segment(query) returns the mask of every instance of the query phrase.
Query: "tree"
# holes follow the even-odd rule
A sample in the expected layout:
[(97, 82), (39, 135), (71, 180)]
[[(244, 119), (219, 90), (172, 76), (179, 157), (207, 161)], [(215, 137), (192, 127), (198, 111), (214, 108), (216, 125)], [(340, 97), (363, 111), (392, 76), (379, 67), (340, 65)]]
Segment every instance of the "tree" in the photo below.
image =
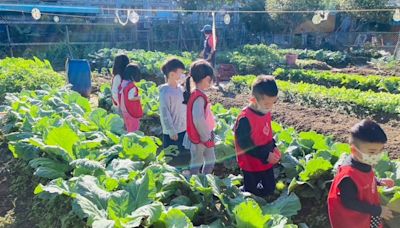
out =
[[(356, 9), (381, 9), (388, 8), (388, 6), (389, 0), (338, 0), (338, 5), (339, 9), (343, 10)], [(349, 12), (354, 18), (359, 19), (362, 21), (367, 22), (377, 22), (386, 23), (390, 21), (391, 20), (391, 16), (394, 12)]]
[(226, 4), (231, 4), (235, 2), (235, 0), (176, 0), (176, 1), (181, 8), (187, 10), (214, 10)]
[[(240, 15), (241, 22), (245, 24), (247, 30), (253, 33), (258, 33), (265, 32), (270, 30), (269, 22), (271, 21), (270, 17), (266, 12), (265, 14), (259, 13), (246, 14), (248, 13), (244, 14)], [(243, 6), (241, 10), (246, 11), (265, 11), (265, 4), (264, 0), (253, 0), (251, 1), (243, 1), (242, 4)]]
[[(266, 4), (265, 8), (269, 11), (294, 11), (309, 10), (313, 11), (326, 9), (330, 8), (330, 0), (266, 0), (265, 4)], [(275, 28), (280, 30), (285, 29), (291, 31), (298, 25), (307, 20), (311, 20), (314, 14), (306, 13), (270, 13), (271, 18), (274, 22)]]

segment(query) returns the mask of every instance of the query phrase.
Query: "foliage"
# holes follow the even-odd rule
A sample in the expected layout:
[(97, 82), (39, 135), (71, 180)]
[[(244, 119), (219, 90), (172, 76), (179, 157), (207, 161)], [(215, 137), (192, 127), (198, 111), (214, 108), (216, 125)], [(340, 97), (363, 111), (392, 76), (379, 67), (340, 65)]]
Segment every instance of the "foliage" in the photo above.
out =
[(307, 60), (299, 59), (297, 60), (296, 61), (296, 66), (301, 69), (307, 69), (312, 70), (310, 69), (321, 70), (329, 70), (333, 68), (326, 63), (321, 61), (315, 60)]
[(389, 178), (395, 181), (395, 187), (389, 189), (382, 187), (378, 188), (381, 198), (381, 204), (388, 206), (392, 210), (394, 217), (391, 221), (385, 221), (386, 225), (391, 228), (397, 227), (400, 221), (400, 162), (391, 160), (389, 157), (385, 156), (378, 164), (375, 169), (376, 173), (379, 178)]
[[(240, 18), (241, 20), (244, 24), (247, 30), (251, 32), (252, 33), (257, 33), (266, 32), (270, 31), (271, 28), (270, 23), (271, 20), (268, 14), (254, 13), (246, 13), (244, 14), (240, 14)], [(264, 11), (265, 9), (265, 1), (263, 0), (254, 0), (243, 4), (243, 6), (241, 10), (246, 11)]]
[[(241, 192), (237, 186), (240, 182), (240, 178), (232, 176), (221, 179), (212, 175), (202, 176), (193, 176), (188, 180), (174, 168), (166, 164), (164, 152), (157, 149), (161, 143), (159, 139), (138, 133), (124, 134), (121, 118), (102, 109), (91, 109), (88, 101), (68, 89), (55, 90), (47, 89), (35, 91), (24, 91), (19, 95), (11, 95), (7, 97), (8, 106), (2, 107), (8, 114), (6, 123), (2, 130), (14, 156), (28, 163), (35, 175), (49, 181), (44, 181), (35, 188), (34, 193), (44, 199), (51, 200), (67, 197), (72, 204), (71, 213), (87, 222), (88, 226), (127, 227), (153, 226), (160, 227), (191, 227), (202, 224), (229, 225), (236, 223), (234, 208), (247, 201), (248, 196)], [(300, 207), (297, 196), (282, 196), (283, 205), (293, 205), (289, 211), (276, 206), (276, 210), (265, 212), (270, 218), (269, 222), (283, 224), (290, 223), (288, 217), (296, 214)], [(267, 202), (260, 202), (258, 207), (264, 207)]]
[(388, 55), (378, 58), (373, 58), (368, 64), (380, 71), (387, 72), (388, 72), (393, 75), (397, 75), (400, 73), (398, 73), (400, 69), (399, 64), (400, 66), (400, 61), (395, 58), (396, 57)]
[(399, 105), (400, 103), (400, 96), (396, 94), (384, 93), (377, 93), (370, 91), (364, 92), (359, 90), (334, 87), (330, 88), (322, 86), (304, 83), (293, 84), (289, 82), (279, 81), (278, 85), (280, 89), (284, 94), (286, 99), (307, 103), (312, 105), (328, 107), (335, 109), (341, 109), (349, 113), (355, 113), (361, 115), (377, 115), (375, 116), (390, 118), (390, 116), (399, 117), (400, 113)]
[[(330, 1), (306, 0), (265, 0), (265, 6), (266, 10), (271, 11), (285, 11), (306, 10), (314, 10), (325, 9), (329, 2)], [(306, 20), (312, 20), (310, 14), (304, 13), (270, 13), (272, 19), (277, 28), (282, 28), (289, 29), (290, 32), (292, 30)]]
[(273, 48), (263, 44), (257, 45), (246, 45), (241, 49), (232, 53), (231, 58), (231, 63), (236, 65), (239, 73), (244, 74), (266, 74), (270, 73), (284, 62), (283, 57), (278, 55)]
[(212, 8), (209, 6), (217, 7), (219, 8), (225, 5), (226, 4), (231, 4), (235, 2), (234, 0), (209, 0), (199, 1), (183, 0), (179, 0), (177, 1), (180, 7), (187, 10), (195, 10), (208, 9)]
[[(279, 88), (283, 95), (284, 99), (317, 106), (319, 107), (323, 106), (342, 110), (349, 113), (355, 113), (361, 116), (370, 115), (375, 115), (381, 117), (389, 118), (393, 117), (398, 118), (400, 114), (399, 103), (400, 105), (400, 95), (381, 92), (377, 93), (370, 91), (362, 91), (354, 89), (350, 89), (334, 87), (328, 88), (323, 86), (305, 83), (302, 82), (297, 84), (284, 81), (277, 81)], [(231, 81), (234, 85), (234, 89), (248, 90), (256, 77), (255, 75), (249, 75), (245, 76), (234, 76)]]
[(99, 108), (102, 108), (108, 111), (109, 113), (112, 109), (113, 105), (112, 98), (111, 85), (107, 83), (102, 85), (101, 84), (100, 90), (98, 104)]
[(341, 67), (346, 66), (349, 62), (349, 58), (348, 54), (343, 52), (337, 51), (322, 50), (322, 49), (318, 50), (298, 49), (281, 49), (279, 48), (275, 45), (270, 45), (271, 48), (275, 49), (278, 54), (284, 56), (287, 54), (297, 54), (299, 59), (310, 60), (316, 60), (327, 63), (329, 65), (335, 67)]
[(141, 73), (147, 76), (157, 76), (162, 77), (161, 67), (165, 60), (174, 57), (179, 58), (188, 68), (191, 63), (196, 57), (192, 53), (186, 52), (181, 53), (179, 56), (156, 51), (134, 50), (129, 51), (122, 49), (109, 48), (101, 49), (94, 53), (89, 55), (89, 58), (94, 68), (97, 69), (106, 68), (111, 69), (113, 65), (114, 58), (119, 54), (126, 54), (132, 62), (136, 62), (140, 64), (141, 68)]
[(312, 51), (314, 50), (290, 49), (281, 49), (274, 45), (256, 44), (258, 45), (245, 45), (244, 47), (232, 52), (225, 52), (220, 55), (222, 55), (221, 59), (228, 63), (234, 64), (238, 70), (240, 74), (270, 74), (278, 67), (286, 67), (285, 58), (287, 54), (297, 54), (299, 59), (302, 59), (298, 63), (300, 68), (306, 68), (308, 67), (320, 69), (330, 69), (330, 66), (337, 67), (342, 67), (347, 65), (350, 61), (348, 54), (341, 52), (337, 52), (322, 50)]
[[(383, 9), (388, 7), (389, 0), (339, 0), (337, 2), (339, 9), (346, 10), (363, 9)], [(365, 21), (377, 22), (377, 21), (385, 23), (392, 19), (391, 18), (392, 13), (390, 12), (367, 12), (369, 13), (361, 12), (352, 12), (351, 15), (360, 20)]]
[(52, 87), (59, 87), (63, 85), (65, 81), (63, 77), (59, 74), (55, 72), (48, 61), (46, 60), (43, 61), (37, 58), (31, 59), (31, 60), (19, 58), (6, 58), (1, 60), (0, 61), (0, 99), (3, 99), (6, 93), (18, 92), (24, 89), (37, 89), (41, 88), (45, 84), (46, 84)]
[[(150, 81), (143, 80), (135, 84), (138, 86), (141, 98), (141, 102), (146, 116), (150, 117), (159, 115), (158, 111), (159, 109), (159, 101), (158, 94), (159, 96), (158, 88), (155, 83)], [(102, 85), (100, 89), (99, 100), (99, 107), (104, 109), (111, 112), (112, 103), (111, 94), (111, 85), (107, 83)]]
[(343, 87), (351, 89), (358, 89), (364, 91), (371, 90), (377, 92), (385, 92), (397, 94), (400, 93), (400, 77), (386, 77), (371, 75), (367, 76), (351, 74), (337, 73), (333, 73), (329, 71), (315, 71), (293, 70), (285, 70), (280, 68), (274, 72), (274, 76), (281, 80), (287, 80), (293, 82), (303, 82), (313, 84), (322, 85), (328, 87)]
[[(13, 159), (9, 161), (9, 165), (10, 175), (6, 178), (10, 178), (11, 182), (9, 186), (10, 196), (13, 200), (14, 208), (7, 214), (11, 224), (5, 224), (0, 220), (0, 226), (5, 225), (5, 227), (30, 227), (33, 223), (38, 227), (85, 227), (85, 223), (72, 213), (70, 213), (71, 209), (71, 201), (65, 197), (61, 197), (51, 200), (44, 200), (34, 195), (32, 190), (40, 183), (46, 182), (46, 180), (33, 175), (32, 169), (25, 161)], [(2, 154), (3, 157), (6, 154)]]

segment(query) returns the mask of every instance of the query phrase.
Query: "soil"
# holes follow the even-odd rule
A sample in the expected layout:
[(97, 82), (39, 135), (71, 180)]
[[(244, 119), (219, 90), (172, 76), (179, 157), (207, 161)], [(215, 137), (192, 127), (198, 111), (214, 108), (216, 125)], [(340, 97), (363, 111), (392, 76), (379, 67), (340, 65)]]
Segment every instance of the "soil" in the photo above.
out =
[(107, 75), (96, 74), (92, 75), (92, 94), (100, 91), (100, 87), (104, 84), (108, 83), (111, 84), (111, 76)]
[[(273, 115), (274, 120), (285, 125), (293, 127), (299, 131), (310, 131), (312, 130), (325, 135), (331, 135), (338, 141), (343, 142), (347, 142), (350, 128), (362, 119), (347, 114), (343, 114), (333, 110), (328, 110), (321, 107), (310, 107), (304, 106), (294, 103), (290, 103), (279, 101), (274, 108)], [(240, 94), (229, 93), (214, 89), (208, 92), (209, 97), (213, 103), (222, 103), (226, 108), (235, 107), (241, 108), (247, 105), (250, 98), (250, 95), (244, 93)], [(391, 158), (400, 158), (400, 121), (393, 120), (386, 123), (380, 123), (387, 135), (389, 140), (385, 148), (388, 151)], [(380, 122), (378, 119), (374, 121)]]

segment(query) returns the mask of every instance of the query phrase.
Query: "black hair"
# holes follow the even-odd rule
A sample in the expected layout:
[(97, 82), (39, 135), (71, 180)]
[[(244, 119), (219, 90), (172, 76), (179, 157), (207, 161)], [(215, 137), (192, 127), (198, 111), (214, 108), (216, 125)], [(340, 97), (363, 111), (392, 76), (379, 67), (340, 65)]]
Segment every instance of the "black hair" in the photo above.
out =
[(128, 56), (124, 54), (120, 54), (115, 57), (113, 67), (112, 73), (115, 77), (115, 75), (120, 75), (122, 78), (122, 74), (123, 74), (126, 67), (129, 63), (130, 62)]
[(161, 70), (166, 77), (168, 77), (169, 73), (178, 70), (176, 69), (180, 69), (184, 70), (185, 68), (183, 62), (176, 58), (173, 58), (166, 61), (161, 68)]
[(186, 80), (186, 90), (184, 93), (184, 102), (182, 103), (186, 104), (189, 100), (191, 92), (191, 80), (195, 81), (194, 82), (194, 83), (198, 83), (208, 76), (210, 76), (212, 80), (215, 80), (214, 70), (210, 63), (204, 60), (197, 60), (191, 64), (189, 77)]
[(128, 64), (124, 72), (122, 77), (124, 80), (128, 80), (137, 82), (141, 80), (141, 74), (139, 65), (135, 63), (131, 63), (129, 64)]
[(360, 141), (366, 143), (380, 143), (385, 144), (387, 141), (387, 136), (384, 131), (380, 126), (380, 125), (370, 119), (365, 119), (353, 126), (350, 131), (351, 136), (350, 137), (350, 144), (354, 144), (358, 141)]
[(212, 30), (205, 30), (204, 33), (208, 35), (211, 34), (212, 34)]
[(251, 92), (254, 97), (258, 100), (263, 96), (265, 96), (274, 97), (278, 95), (278, 91), (279, 91), (274, 77), (272, 76), (263, 75), (259, 75), (256, 79), (254, 83), (252, 85), (252, 90)]

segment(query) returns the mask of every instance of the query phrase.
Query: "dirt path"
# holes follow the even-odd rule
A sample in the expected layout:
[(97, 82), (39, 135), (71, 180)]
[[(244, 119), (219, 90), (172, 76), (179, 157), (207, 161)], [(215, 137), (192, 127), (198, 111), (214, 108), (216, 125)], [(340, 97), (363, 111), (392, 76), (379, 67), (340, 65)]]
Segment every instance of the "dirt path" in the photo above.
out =
[[(275, 107), (273, 115), (273, 119), (276, 121), (293, 127), (300, 131), (308, 131), (312, 130), (325, 135), (331, 135), (338, 141), (343, 142), (347, 142), (349, 128), (361, 120), (359, 118), (339, 113), (334, 110), (328, 110), (321, 108), (306, 107), (295, 103), (288, 103), (280, 101)], [(386, 148), (392, 158), (400, 158), (400, 121), (392, 121), (381, 125), (384, 129), (389, 139)], [(225, 93), (214, 90), (209, 92), (209, 96), (213, 103), (220, 103), (227, 107), (243, 107), (248, 104), (249, 95), (245, 94), (240, 94), (236, 95), (231, 93)]]

